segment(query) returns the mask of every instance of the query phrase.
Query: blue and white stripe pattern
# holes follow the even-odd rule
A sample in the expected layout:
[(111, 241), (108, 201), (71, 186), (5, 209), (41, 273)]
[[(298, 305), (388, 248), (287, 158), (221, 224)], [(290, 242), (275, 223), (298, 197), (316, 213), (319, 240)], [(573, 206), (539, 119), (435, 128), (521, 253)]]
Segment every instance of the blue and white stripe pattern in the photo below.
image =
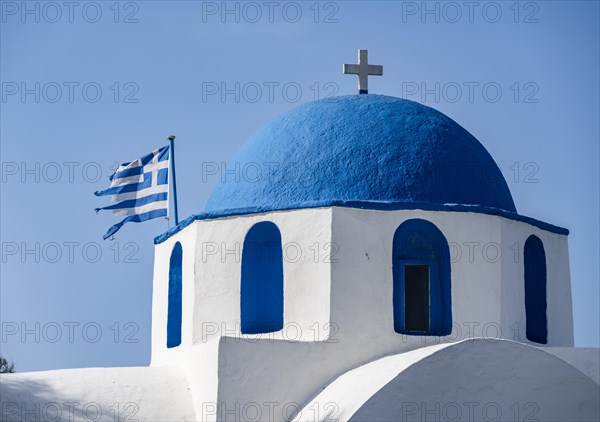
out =
[(160, 217), (168, 216), (169, 198), (169, 185), (168, 181), (169, 165), (169, 146), (165, 146), (131, 162), (122, 164), (110, 177), (111, 183), (110, 188), (95, 192), (96, 196), (112, 195), (111, 201), (112, 205), (96, 209), (96, 212), (103, 210), (112, 210), (115, 215), (127, 216), (122, 221), (112, 226), (102, 238), (107, 239), (116, 233), (127, 222), (141, 222)]

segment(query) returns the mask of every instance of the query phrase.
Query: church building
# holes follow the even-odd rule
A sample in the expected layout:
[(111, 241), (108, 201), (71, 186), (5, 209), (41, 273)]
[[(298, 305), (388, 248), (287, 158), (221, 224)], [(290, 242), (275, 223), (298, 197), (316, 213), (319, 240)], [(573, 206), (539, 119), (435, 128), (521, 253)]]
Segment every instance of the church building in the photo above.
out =
[(380, 67), (368, 65), (365, 51), (358, 65), (346, 66), (346, 73), (358, 73), (361, 93), (306, 103), (279, 116), (258, 131), (228, 163), (229, 172), (216, 185), (202, 213), (193, 215), (155, 239), (152, 315), (152, 354), (150, 367), (75, 369), (14, 374), (2, 380), (2, 420), (21, 420), (22, 403), (41, 412), (46, 403), (96, 403), (97, 408), (76, 407), (76, 421), (101, 412), (105, 420), (115, 420), (114, 403), (122, 403), (119, 420), (286, 421), (523, 421), (600, 421), (599, 349), (575, 349), (567, 229), (520, 214), (502, 173), (482, 143), (452, 119), (430, 107), (404, 99), (368, 93), (367, 74), (382, 74)]

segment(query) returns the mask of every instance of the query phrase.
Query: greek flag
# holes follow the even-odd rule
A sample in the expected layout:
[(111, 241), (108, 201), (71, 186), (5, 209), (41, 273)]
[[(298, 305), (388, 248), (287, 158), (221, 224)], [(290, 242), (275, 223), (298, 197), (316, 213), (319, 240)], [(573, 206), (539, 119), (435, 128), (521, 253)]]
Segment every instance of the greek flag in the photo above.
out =
[(112, 210), (114, 214), (127, 217), (110, 228), (102, 238), (107, 239), (113, 235), (125, 224), (129, 222), (141, 222), (160, 217), (168, 216), (169, 198), (169, 185), (168, 181), (169, 163), (169, 146), (165, 146), (131, 162), (122, 164), (118, 168), (110, 177), (111, 183), (110, 188), (95, 192), (96, 196), (112, 195), (111, 201), (113, 204), (100, 208), (96, 208), (96, 212), (103, 210)]

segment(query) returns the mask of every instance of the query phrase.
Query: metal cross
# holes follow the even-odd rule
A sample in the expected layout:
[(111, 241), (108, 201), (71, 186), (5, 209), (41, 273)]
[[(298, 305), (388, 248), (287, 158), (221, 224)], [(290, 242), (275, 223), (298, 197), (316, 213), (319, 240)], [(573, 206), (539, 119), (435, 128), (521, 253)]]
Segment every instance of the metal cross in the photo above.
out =
[(358, 75), (359, 94), (368, 94), (368, 75), (383, 76), (383, 66), (379, 65), (368, 65), (368, 50), (364, 50), (360, 49), (358, 53), (358, 64), (343, 64), (343, 74), (354, 74)]

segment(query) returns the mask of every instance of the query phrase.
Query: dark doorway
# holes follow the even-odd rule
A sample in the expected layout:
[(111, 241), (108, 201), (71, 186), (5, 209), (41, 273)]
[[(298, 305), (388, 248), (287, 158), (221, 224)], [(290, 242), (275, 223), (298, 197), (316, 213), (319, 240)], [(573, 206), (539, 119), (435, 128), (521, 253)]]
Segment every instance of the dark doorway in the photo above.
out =
[(430, 276), (429, 271), (429, 266), (425, 265), (404, 265), (405, 291), (405, 330), (410, 331), (414, 331), (425, 332), (429, 330), (429, 281)]

